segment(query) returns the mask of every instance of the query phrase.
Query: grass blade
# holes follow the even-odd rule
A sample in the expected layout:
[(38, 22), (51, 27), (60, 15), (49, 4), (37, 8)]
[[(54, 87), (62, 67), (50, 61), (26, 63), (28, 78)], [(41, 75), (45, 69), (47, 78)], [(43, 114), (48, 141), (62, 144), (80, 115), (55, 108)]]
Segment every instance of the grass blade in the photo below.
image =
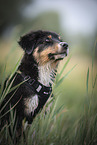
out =
[(74, 65), (73, 69), (72, 67), (71, 70), (66, 73), (64, 77), (62, 77), (54, 87), (54, 89), (58, 87), (64, 80), (72, 71), (76, 66), (78, 64)]
[(10, 78), (9, 76), (9, 80), (10, 80), (16, 71), (19, 65), (20, 61), (22, 57), (23, 56), (21, 56), (15, 66), (11, 73)]
[(60, 73), (58, 74), (57, 74), (56, 78), (56, 82), (58, 82), (61, 76), (64, 71), (64, 70), (69, 62), (71, 58), (71, 56), (70, 56), (63, 67)]
[(2, 72), (1, 73), (1, 74), (2, 77), (1, 82), (0, 95), (0, 97), (2, 93), (5, 80), (6, 69), (6, 65), (5, 65)]
[[(11, 92), (12, 90), (16, 88), (11, 89), (11, 87), (16, 76), (12, 79), (13, 76), (16, 71), (18, 67), (22, 56), (20, 58), (18, 61), (15, 66), (14, 69), (12, 70), (11, 75), (9, 77), (8, 80), (7, 80), (5, 89), (3, 90), (4, 87), (4, 77), (5, 75), (3, 76), (3, 78), (2, 78), (3, 80), (2, 80), (2, 86), (1, 86), (0, 92), (2, 94), (0, 99), (0, 105), (2, 103), (3, 100), (9, 92)], [(4, 74), (5, 74), (5, 69), (4, 69)], [(11, 79), (13, 80), (10, 82)], [(17, 86), (18, 87), (18, 86)], [(10, 89), (11, 89), (11, 90)]]
[(4, 110), (4, 109), (13, 97), (16, 92), (18, 88), (17, 88), (10, 98), (9, 99), (4, 105), (1, 109), (0, 112), (1, 114), (2, 110)]
[(59, 115), (57, 114), (59, 113), (64, 109), (64, 105), (65, 104), (61, 105), (58, 109), (54, 111), (52, 118), (52, 120), (55, 116)]
[(9, 80), (6, 86), (0, 99), (0, 105), (4, 99), (9, 92), (14, 80), (16, 76), (15, 76), (9, 85)]
[(22, 98), (22, 95), (20, 98), (12, 108), (11, 106), (11, 110), (10, 108), (7, 112), (4, 112), (6, 113), (1, 116), (0, 115), (0, 120), (2, 118), (7, 114), (13, 109), (14, 109), (17, 104), (19, 103)]
[(97, 78), (97, 73), (94, 81), (93, 88), (94, 89), (96, 84)]
[(86, 86), (87, 90), (87, 94), (88, 94), (88, 90), (89, 78), (89, 66), (88, 68), (87, 75)]
[(25, 80), (23, 81), (17, 85), (13, 87), (9, 90), (9, 94), (10, 93), (21, 85), (28, 80)]
[(96, 39), (93, 50), (92, 57), (92, 89), (94, 85), (93, 84), (93, 74), (94, 62), (95, 51), (97, 42), (97, 39)]

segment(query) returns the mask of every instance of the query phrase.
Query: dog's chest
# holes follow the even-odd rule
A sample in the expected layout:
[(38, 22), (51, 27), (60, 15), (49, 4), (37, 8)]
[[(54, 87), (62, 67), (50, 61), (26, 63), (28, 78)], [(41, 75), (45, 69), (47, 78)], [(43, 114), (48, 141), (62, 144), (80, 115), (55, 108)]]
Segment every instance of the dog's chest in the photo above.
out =
[[(39, 67), (38, 68), (39, 73), (38, 80), (40, 83), (44, 85), (49, 87), (51, 83), (52, 84), (53, 83), (52, 79), (53, 78), (52, 75), (53, 68), (52, 70), (49, 64)], [(39, 97), (36, 93), (36, 95), (32, 96), (34, 95), (29, 96), (29, 98), (24, 100), (24, 103), (26, 107), (25, 109), (25, 113), (29, 115), (32, 111), (34, 114), (35, 109), (38, 107), (39, 101)]]
[(39, 76), (38, 81), (44, 85), (47, 86), (51, 86), (49, 85), (53, 83), (52, 80), (53, 80), (52, 75), (53, 70), (50, 65), (49, 62), (48, 64), (41, 66), (38, 67), (39, 72)]

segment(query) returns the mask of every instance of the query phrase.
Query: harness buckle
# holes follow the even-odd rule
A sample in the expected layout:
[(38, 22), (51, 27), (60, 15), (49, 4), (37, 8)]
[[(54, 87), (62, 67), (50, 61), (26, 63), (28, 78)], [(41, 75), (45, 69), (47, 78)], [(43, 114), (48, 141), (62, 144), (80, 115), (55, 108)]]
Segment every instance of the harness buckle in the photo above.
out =
[(34, 79), (29, 79), (28, 81), (30, 85), (33, 85), (35, 81)]
[(31, 77), (27, 75), (27, 76), (24, 77), (24, 80), (29, 80)]
[(40, 84), (36, 90), (37, 92), (41, 92), (40, 91), (42, 88), (42, 86)]
[(32, 78), (28, 75), (23, 78), (25, 79), (23, 80), (28, 81), (29, 85), (34, 85), (32, 84), (36, 81), (34, 79), (30, 79)]

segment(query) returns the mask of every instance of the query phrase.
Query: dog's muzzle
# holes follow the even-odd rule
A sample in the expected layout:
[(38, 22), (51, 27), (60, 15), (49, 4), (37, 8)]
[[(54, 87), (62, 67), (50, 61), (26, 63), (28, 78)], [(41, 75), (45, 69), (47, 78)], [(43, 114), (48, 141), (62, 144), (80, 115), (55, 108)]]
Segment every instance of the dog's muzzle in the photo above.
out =
[(55, 53), (51, 53), (48, 55), (50, 59), (56, 60), (55, 61), (64, 59), (64, 57), (66, 57), (68, 55), (69, 51), (68, 44), (65, 42), (60, 42), (59, 44), (58, 42), (57, 48), (58, 48), (56, 52)]
[(65, 42), (60, 42), (59, 44), (61, 47), (61, 52), (63, 55), (64, 53), (66, 57), (67, 56), (69, 52), (68, 44)]
[(68, 44), (65, 42), (60, 42), (59, 44), (65, 49), (69, 48), (68, 47)]

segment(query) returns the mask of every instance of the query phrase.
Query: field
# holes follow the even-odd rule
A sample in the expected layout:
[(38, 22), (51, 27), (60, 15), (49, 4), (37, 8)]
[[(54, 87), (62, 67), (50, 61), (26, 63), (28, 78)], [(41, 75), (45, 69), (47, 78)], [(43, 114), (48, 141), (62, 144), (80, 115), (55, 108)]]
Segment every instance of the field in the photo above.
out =
[[(6, 125), (0, 132), (0, 145), (6, 144), (15, 145), (13, 144), (22, 145), (77, 145), (97, 145), (97, 106), (97, 81), (96, 83), (97, 75), (97, 68), (95, 58), (95, 50), (93, 50), (93, 54), (91, 56), (81, 55), (73, 53), (63, 60), (61, 62), (58, 69), (58, 72), (55, 83), (53, 87), (53, 91), (54, 97), (51, 109), (45, 116), (44, 114), (45, 110), (48, 106), (49, 102), (47, 104), (41, 112), (37, 116), (31, 126), (26, 127), (25, 120), (23, 124), (23, 130), (24, 132), (17, 141), (17, 135), (15, 126), (14, 128), (15, 118), (15, 113), (12, 109), (11, 112), (10, 126)], [(0, 57), (0, 82), (1, 86), (0, 91), (0, 105), (2, 102), (2, 96), (6, 98), (6, 93), (10, 92), (10, 87), (6, 91), (4, 96), (2, 90), (3, 83), (8, 74), (13, 74), (16, 69), (18, 65), (17, 61), (21, 58), (23, 52), (19, 50), (18, 46), (14, 43), (6, 42), (6, 44), (1, 42)], [(12, 139), (8, 130), (8, 129), (9, 128), (11, 129)], [(8, 48), (12, 48), (11, 50)]]

